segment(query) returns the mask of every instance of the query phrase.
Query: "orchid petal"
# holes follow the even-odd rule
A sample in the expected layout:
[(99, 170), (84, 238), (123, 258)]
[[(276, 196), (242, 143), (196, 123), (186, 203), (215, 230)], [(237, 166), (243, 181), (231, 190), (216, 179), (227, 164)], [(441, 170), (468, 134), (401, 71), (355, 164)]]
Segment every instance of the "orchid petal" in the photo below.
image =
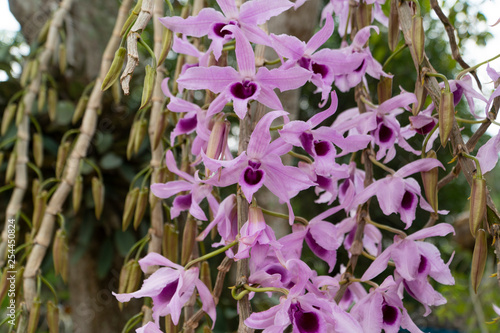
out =
[(215, 324), (216, 318), (216, 309), (215, 305), (214, 300), (211, 293), (207, 287), (201, 280), (197, 279), (194, 282), (200, 296), (200, 298), (202, 302), (202, 308), (209, 316), (212, 320), (212, 328), (213, 330)]
[(387, 267), (389, 260), (391, 257), (392, 250), (393, 250), (395, 245), (394, 244), (390, 246), (377, 257), (372, 263), (367, 270), (366, 270), (361, 278), (362, 281), (367, 281), (372, 279), (377, 276), (384, 271)]
[(232, 83), (241, 81), (241, 76), (236, 70), (231, 67), (224, 67), (212, 66), (210, 67), (194, 67), (190, 68), (182, 75), (181, 75), (177, 81), (182, 87), (192, 90), (207, 89), (215, 93), (219, 93), (228, 87)]
[(311, 38), (306, 45), (305, 54), (311, 54), (315, 51), (321, 46), (329, 39), (332, 34), (334, 30), (334, 21), (332, 16), (327, 16), (325, 25), (314, 35)]
[(223, 28), (232, 32), (236, 40), (235, 52), (239, 70), (241, 76), (247, 79), (255, 77), (255, 55), (251, 45), (248, 40), (237, 26), (229, 25)]
[(193, 184), (182, 180), (177, 181), (171, 181), (165, 184), (159, 183), (152, 184), (150, 188), (153, 194), (158, 197), (163, 199), (168, 198), (180, 192), (185, 191), (189, 191), (193, 188)]
[(270, 37), (272, 44), (273, 49), (275, 50), (277, 54), (290, 60), (294, 62), (301, 58), (304, 54), (305, 48), (305, 43), (294, 36), (290, 36), (285, 34), (277, 35), (271, 34)]
[(497, 164), (500, 150), (500, 130), (497, 135), (491, 138), (481, 147), (479, 149), (476, 157), (479, 160), (482, 173), (484, 174), (492, 170), (495, 166)]
[(331, 103), (330, 107), (326, 110), (321, 112), (314, 115), (309, 119), (308, 123), (310, 123), (312, 128), (317, 126), (336, 112), (338, 105), (338, 99), (335, 91), (334, 90), (331, 94)]
[(397, 272), (406, 280), (412, 281), (416, 278), (419, 265), (420, 261), (420, 256), (417, 245), (413, 241), (409, 240), (403, 240), (393, 248), (391, 252), (391, 256), (395, 264)]
[(442, 237), (447, 235), (451, 233), (455, 234), (454, 229), (450, 224), (445, 223), (441, 223), (418, 231), (414, 233), (406, 238), (408, 240), (415, 240), (438, 236)]
[(295, 67), (285, 70), (279, 68), (270, 70), (264, 67), (260, 67), (256, 75), (255, 80), (273, 88), (276, 87), (283, 91), (292, 90), (300, 87), (306, 83), (310, 78), (312, 74), (307, 70), (303, 68), (299, 67)]
[(230, 18), (237, 17), (238, 13), (238, 10), (234, 0), (216, 0), (219, 6), (226, 17)]
[(203, 8), (196, 17), (191, 16), (185, 19), (177, 16), (173, 17), (167, 17), (159, 18), (159, 21), (166, 27), (170, 30), (174, 32), (196, 37), (201, 37), (207, 35), (207, 32), (212, 24), (215, 22), (225, 22), (226, 18), (219, 12), (211, 8)]
[(195, 182), (194, 177), (187, 173), (178, 169), (175, 159), (171, 150), (168, 150), (166, 154), (166, 165), (170, 172), (171, 172), (177, 175), (177, 176), (181, 177), (190, 182), (193, 183)]
[(180, 270), (184, 270), (183, 266), (174, 263), (160, 254), (154, 252), (150, 252), (152, 253), (149, 253), (143, 258), (138, 261), (140, 266), (144, 273), (145, 272), (147, 271), (148, 267), (157, 265), (160, 266), (164, 266), (174, 268)]
[(403, 178), (415, 173), (424, 171), (428, 171), (436, 167), (440, 167), (444, 170), (444, 167), (440, 161), (436, 159), (430, 158), (424, 158), (407, 164), (398, 170), (394, 175), (394, 177), (401, 177)]
[(375, 30), (378, 35), (380, 29), (376, 26), (371, 25), (373, 26), (367, 26), (358, 31), (351, 45), (352, 49), (359, 49), (357, 50), (363, 49), (370, 36), (371, 32), (371, 29)]
[(252, 1), (248, 1), (241, 5), (239, 17), (240, 21), (249, 24), (260, 25), (268, 21), (271, 17), (276, 16), (287, 10), (292, 7), (293, 7), (293, 3), (286, 0), (275, 0), (271, 1), (267, 0), (256, 0)]
[(411, 104), (417, 102), (417, 98), (416, 98), (415, 94), (406, 92), (391, 98), (384, 102), (378, 107), (377, 112), (380, 114), (384, 114), (389, 113), (394, 110), (398, 108), (402, 108), (406, 107)]
[(249, 158), (261, 159), (264, 155), (269, 144), (271, 140), (271, 135), (269, 129), (273, 121), (277, 118), (282, 116), (286, 116), (288, 113), (284, 111), (272, 111), (264, 115), (259, 121), (251, 135), (248, 146), (247, 151)]

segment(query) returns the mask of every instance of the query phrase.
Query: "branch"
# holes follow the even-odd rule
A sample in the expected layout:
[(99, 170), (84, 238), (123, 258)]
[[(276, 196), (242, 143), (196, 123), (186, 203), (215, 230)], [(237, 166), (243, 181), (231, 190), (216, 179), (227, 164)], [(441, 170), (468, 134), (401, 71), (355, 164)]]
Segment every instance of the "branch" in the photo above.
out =
[(100, 72), (93, 89), (87, 107), (85, 111), (80, 129), (80, 134), (67, 161), (64, 177), (49, 202), (45, 211), (39, 231), (34, 239), (32, 251), (28, 257), (24, 275), (24, 297), (29, 309), (31, 307), (33, 300), (36, 295), (36, 281), (35, 277), (52, 239), (55, 220), (55, 216), (60, 212), (65, 201), (75, 182), (78, 172), (80, 162), (82, 158), (86, 156), (88, 147), (96, 129), (97, 117), (97, 112), (101, 105), (102, 94), (101, 87), (102, 82), (110, 66), (113, 55), (120, 42), (120, 38), (119, 34), (122, 26), (126, 19), (132, 0), (124, 0), (121, 5), (115, 26), (111, 37), (103, 55), (101, 65)]

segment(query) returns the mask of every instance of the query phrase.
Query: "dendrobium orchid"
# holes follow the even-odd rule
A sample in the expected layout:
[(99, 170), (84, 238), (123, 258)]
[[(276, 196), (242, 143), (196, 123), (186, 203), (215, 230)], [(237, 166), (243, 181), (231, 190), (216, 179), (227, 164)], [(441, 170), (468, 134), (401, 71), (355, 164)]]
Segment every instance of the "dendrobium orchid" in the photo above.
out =
[(173, 323), (177, 325), (180, 317), (181, 311), (184, 305), (191, 297), (196, 287), (203, 304), (202, 308), (210, 317), (215, 324), (216, 316), (215, 305), (210, 291), (198, 277), (200, 270), (196, 267), (192, 267), (186, 270), (181, 266), (156, 253), (150, 253), (139, 261), (140, 267), (146, 274), (148, 267), (157, 265), (161, 267), (145, 280), (140, 290), (126, 294), (112, 294), (121, 302), (128, 302), (132, 298), (152, 297), (153, 301), (153, 318), (156, 325), (159, 325), (159, 316), (171, 315)]

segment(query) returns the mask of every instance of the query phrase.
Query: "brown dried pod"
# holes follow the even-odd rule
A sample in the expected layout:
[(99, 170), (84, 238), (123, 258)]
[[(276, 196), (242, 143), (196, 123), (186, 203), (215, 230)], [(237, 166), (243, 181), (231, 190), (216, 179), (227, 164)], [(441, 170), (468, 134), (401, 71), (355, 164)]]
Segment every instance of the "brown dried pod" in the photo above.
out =
[(471, 268), (471, 281), (474, 292), (477, 294), (477, 290), (481, 282), (483, 276), (486, 263), (488, 247), (487, 240), (487, 235), (484, 229), (478, 229), (477, 231), (472, 261)]
[(381, 104), (392, 97), (392, 77), (381, 76), (379, 82), (377, 86), (377, 92), (378, 96), (379, 104)]
[(181, 265), (185, 266), (189, 260), (192, 254), (195, 243), (196, 234), (197, 228), (197, 223), (195, 219), (190, 215), (189, 215), (186, 221), (183, 236), (181, 252)]
[[(438, 175), (439, 171), (438, 166), (430, 170), (421, 172), (422, 181), (424, 186), (424, 190), (427, 200), (435, 212), (437, 213), (438, 207)], [(426, 158), (432, 158), (436, 159), (437, 157), (436, 152), (432, 150), (427, 153)]]
[(147, 187), (142, 187), (138, 195), (136, 207), (134, 215), (134, 221), (133, 226), (136, 231), (142, 221), (143, 218), (148, 204), (148, 199), (149, 191)]
[(175, 263), (178, 261), (178, 252), (179, 232), (176, 228), (174, 224), (170, 223), (166, 223), (164, 226), (163, 240), (162, 245), (162, 249), (164, 256), (170, 260)]
[(130, 269), (134, 261), (134, 259), (130, 259), (128, 262), (123, 265), (120, 271), (119, 280), (118, 290), (118, 294), (121, 294), (126, 292), (127, 288), (127, 286), (130, 274)]
[(475, 237), (477, 231), (482, 225), (486, 212), (486, 181), (484, 178), (475, 176), (472, 180), (470, 200), (469, 223), (471, 234)]
[(32, 145), (34, 159), (36, 166), (41, 167), (43, 163), (44, 156), (43, 149), (43, 136), (39, 133), (34, 133), (33, 136), (33, 147)]
[(82, 197), (83, 193), (83, 178), (80, 174), (76, 177), (72, 192), (72, 201), (74, 213), (76, 214), (79, 210), (81, 206)]
[(372, 13), (372, 5), (367, 3), (363, 1), (363, 2), (360, 1), (357, 7), (356, 16), (356, 21), (358, 29), (359, 30), (360, 30), (365, 27), (370, 25), (371, 21)]
[(35, 333), (37, 330), (40, 314), (41, 302), (39, 297), (37, 295), (33, 301), (30, 311), (28, 323), (28, 326), (27, 333)]
[(49, 120), (54, 121), (56, 117), (57, 110), (58, 96), (57, 91), (55, 88), (51, 87), (48, 90), (48, 97), (47, 95), (48, 103), (48, 110)]
[(0, 130), (1, 137), (5, 135), (15, 115), (16, 115), (17, 105), (16, 103), (10, 103), (5, 109), (2, 117), (1, 132)]
[(51, 22), (52, 22), (52, 19), (48, 19), (44, 24), (37, 37), (37, 41), (39, 45), (44, 44), (47, 38)]
[(83, 115), (87, 106), (89, 100), (89, 96), (87, 96), (85, 95), (80, 98), (76, 106), (75, 110), (73, 114), (72, 120), (72, 124), (74, 124), (78, 122)]
[(100, 218), (103, 210), (105, 190), (102, 181), (98, 178), (94, 176), (92, 179), (92, 194), (95, 206), (95, 215), (98, 221)]
[(17, 155), (16, 151), (13, 151), (10, 156), (8, 161), (7, 166), (5, 177), (5, 183), (8, 184), (13, 179), (15, 172), (16, 167)]
[(62, 175), (67, 159), (71, 145), (71, 143), (67, 141), (66, 141), (61, 145), (59, 146), (57, 155), (56, 164), (56, 171), (55, 169), (56, 178), (60, 179)]
[(388, 44), (389, 48), (393, 53), (396, 48), (399, 41), (400, 30), (399, 25), (399, 19), (398, 8), (399, 0), (391, 0), (391, 4), (389, 17), (388, 34)]
[(35, 201), (37, 196), (40, 188), (40, 180), (38, 178), (34, 178), (32, 182), (32, 199), (34, 203)]
[(455, 113), (454, 106), (453, 93), (449, 91), (444, 90), (441, 92), (440, 103), (438, 112), (439, 120), (439, 124), (440, 140), (443, 147), (447, 144), (453, 126)]
[(57, 306), (53, 302), (49, 300), (48, 302), (47, 300), (47, 322), (49, 330), (49, 333), (58, 333), (59, 331), (59, 310)]
[(423, 24), (423, 18), (415, 14), (412, 18), (412, 26), (411, 33), (412, 47), (414, 51), (418, 65), (422, 63), (424, 57), (425, 35)]
[(28, 60), (22, 72), (20, 79), (20, 83), (21, 87), (26, 87), (27, 84), (29, 80), (29, 78), (31, 71), (31, 67), (35, 66), (34, 65), (34, 60)]
[(125, 231), (128, 227), (132, 221), (132, 217), (134, 217), (134, 213), (136, 205), (139, 192), (139, 188), (135, 186), (135, 188), (128, 192), (125, 202), (124, 206), (124, 210), (122, 218), (122, 230)]

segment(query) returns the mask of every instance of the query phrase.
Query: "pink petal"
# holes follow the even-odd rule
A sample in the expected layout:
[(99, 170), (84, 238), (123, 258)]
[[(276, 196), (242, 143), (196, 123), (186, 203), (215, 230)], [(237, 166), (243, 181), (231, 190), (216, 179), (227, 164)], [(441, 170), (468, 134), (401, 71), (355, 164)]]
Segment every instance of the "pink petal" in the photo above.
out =
[(241, 22), (244, 22), (248, 24), (260, 25), (268, 21), (271, 17), (276, 16), (280, 14), (290, 8), (293, 7), (293, 3), (286, 0), (275, 0), (271, 1), (267, 0), (254, 0), (252, 1), (248, 1), (241, 5), (239, 18)]
[(215, 22), (225, 22), (226, 18), (219, 12), (211, 8), (203, 8), (196, 17), (191, 16), (185, 19), (177, 16), (173, 17), (164, 17), (159, 19), (162, 24), (170, 30), (177, 33), (181, 33), (185, 35), (197, 37), (201, 37), (206, 35), (211, 25)]
[(236, 70), (231, 67), (224, 67), (212, 66), (210, 67), (193, 67), (188, 69), (184, 74), (180, 76), (177, 82), (183, 87), (190, 90), (207, 89), (215, 93), (219, 93), (228, 87), (232, 83), (241, 81), (241, 76)]
[(314, 35), (311, 38), (307, 43), (305, 53), (307, 54), (311, 54), (315, 51), (321, 46), (329, 39), (332, 34), (334, 30), (334, 21), (332, 16), (327, 16), (325, 25)]

